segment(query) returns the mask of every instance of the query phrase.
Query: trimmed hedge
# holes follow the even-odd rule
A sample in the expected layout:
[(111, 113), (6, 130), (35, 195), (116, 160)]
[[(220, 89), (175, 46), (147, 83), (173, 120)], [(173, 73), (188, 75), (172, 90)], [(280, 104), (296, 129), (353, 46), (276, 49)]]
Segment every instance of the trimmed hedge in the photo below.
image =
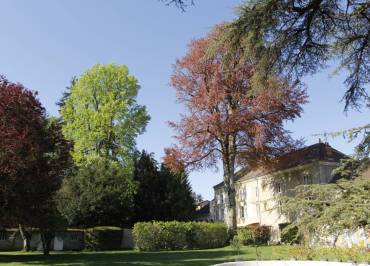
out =
[(226, 225), (218, 223), (194, 222), (182, 222), (174, 221), (166, 222), (155, 221), (151, 222), (139, 222), (134, 225), (133, 234), (135, 241), (136, 247), (141, 251), (175, 250), (192, 249), (197, 249), (216, 248), (225, 246), (227, 243), (228, 237)]
[(103, 227), (96, 227), (90, 228), (85, 230), (85, 249), (90, 250), (96, 251), (107, 250), (116, 250), (121, 249), (121, 246), (123, 234), (123, 229), (118, 227), (101, 226)]
[(241, 243), (243, 245), (252, 245), (254, 242), (253, 234), (251, 228), (249, 227), (242, 227), (237, 229), (237, 235), (236, 233), (237, 238)]
[(268, 226), (262, 225), (252, 225), (254, 226), (249, 226), (238, 228), (234, 237), (234, 241), (237, 241), (243, 245), (262, 245), (267, 244), (270, 239), (270, 230)]

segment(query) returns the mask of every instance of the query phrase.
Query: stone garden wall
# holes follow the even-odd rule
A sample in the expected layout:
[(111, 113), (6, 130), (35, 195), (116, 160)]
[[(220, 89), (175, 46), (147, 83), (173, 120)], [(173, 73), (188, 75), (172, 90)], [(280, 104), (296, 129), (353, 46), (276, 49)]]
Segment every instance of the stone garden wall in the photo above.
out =
[[(67, 251), (76, 251), (83, 250), (85, 246), (84, 241), (84, 230), (75, 230), (71, 229), (66, 231), (61, 232), (57, 232), (51, 244), (53, 250), (58, 251), (66, 250)], [(0, 251), (14, 251), (21, 250), (23, 246), (23, 241), (19, 232), (15, 229), (8, 230), (0, 230)], [(123, 229), (122, 239), (121, 246), (122, 249), (132, 249), (134, 246), (132, 234), (132, 229)], [(42, 245), (40, 235), (38, 232), (33, 232), (31, 239), (31, 250), (42, 250)]]

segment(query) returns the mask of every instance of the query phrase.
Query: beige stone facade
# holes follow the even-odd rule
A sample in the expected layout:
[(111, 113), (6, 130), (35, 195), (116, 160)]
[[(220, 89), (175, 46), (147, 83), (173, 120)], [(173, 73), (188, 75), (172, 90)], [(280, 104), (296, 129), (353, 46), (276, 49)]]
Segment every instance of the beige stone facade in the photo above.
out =
[[(345, 155), (334, 149), (327, 144), (322, 143), (318, 143), (285, 156), (282, 169), (272, 172), (265, 172), (260, 170), (252, 171), (239, 171), (235, 186), (236, 190), (237, 218), (237, 226), (241, 227), (255, 224), (266, 225), (271, 228), (272, 241), (279, 241), (280, 237), (279, 225), (289, 222), (279, 211), (279, 204), (278, 195), (292, 193), (291, 189), (301, 184), (322, 184), (331, 182), (333, 179), (333, 170), (338, 166), (340, 159), (345, 157)], [(214, 186), (214, 198), (211, 204), (211, 216), (214, 221), (223, 221), (226, 214), (226, 198), (223, 183)]]

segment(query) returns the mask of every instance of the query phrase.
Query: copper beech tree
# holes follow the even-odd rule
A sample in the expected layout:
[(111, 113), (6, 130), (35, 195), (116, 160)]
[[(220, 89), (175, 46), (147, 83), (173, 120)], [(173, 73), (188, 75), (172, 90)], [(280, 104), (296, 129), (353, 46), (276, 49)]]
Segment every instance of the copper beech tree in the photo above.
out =
[(278, 155), (293, 149), (299, 144), (291, 138), (288, 131), (284, 129), (284, 122), (298, 118), (302, 110), (301, 105), (307, 101), (306, 91), (297, 86), (292, 86), (286, 81), (275, 78), (267, 82), (269, 87), (258, 92), (252, 90), (249, 82), (254, 70), (253, 66), (244, 60), (239, 60), (238, 54), (233, 54), (233, 64), (228, 65), (228, 69), (223, 68), (222, 59), (229, 50), (226, 45), (210, 56), (207, 51), (210, 46), (220, 35), (222, 27), (218, 25), (207, 37), (192, 41), (187, 54), (180, 60), (176, 62), (170, 84), (177, 90), (177, 100), (185, 105), (187, 111), (178, 123), (170, 121), (170, 125), (178, 132), (176, 138), (178, 143), (165, 150), (165, 163), (174, 170), (178, 170), (184, 167), (189, 170), (195, 170), (203, 168), (214, 167), (221, 161), (223, 166), (225, 191), (227, 195), (226, 204), (226, 222), (230, 230), (234, 230), (236, 226), (235, 193), (234, 181), (237, 168), (241, 166), (251, 168), (263, 165), (271, 161)]

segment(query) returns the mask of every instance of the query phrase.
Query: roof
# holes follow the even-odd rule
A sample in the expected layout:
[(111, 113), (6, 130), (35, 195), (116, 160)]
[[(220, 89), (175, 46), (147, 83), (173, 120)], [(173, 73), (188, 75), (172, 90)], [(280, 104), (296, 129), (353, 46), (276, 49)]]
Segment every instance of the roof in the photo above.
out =
[(210, 201), (206, 200), (207, 201), (203, 201), (198, 204), (199, 209), (198, 207), (196, 211), (196, 216), (200, 216), (209, 214), (210, 212)]
[[(340, 162), (340, 160), (348, 157), (348, 156), (333, 148), (327, 143), (322, 143), (320, 142), (294, 151), (293, 151), (279, 157), (274, 171), (279, 171), (288, 169), (296, 166), (310, 163), (318, 161), (333, 162)], [(242, 177), (250, 171), (244, 168), (236, 173), (235, 181), (239, 180)], [(220, 182), (212, 188), (217, 189), (223, 187), (224, 182)], [(255, 171), (260, 173), (258, 174), (265, 174), (268, 172), (261, 170)]]

